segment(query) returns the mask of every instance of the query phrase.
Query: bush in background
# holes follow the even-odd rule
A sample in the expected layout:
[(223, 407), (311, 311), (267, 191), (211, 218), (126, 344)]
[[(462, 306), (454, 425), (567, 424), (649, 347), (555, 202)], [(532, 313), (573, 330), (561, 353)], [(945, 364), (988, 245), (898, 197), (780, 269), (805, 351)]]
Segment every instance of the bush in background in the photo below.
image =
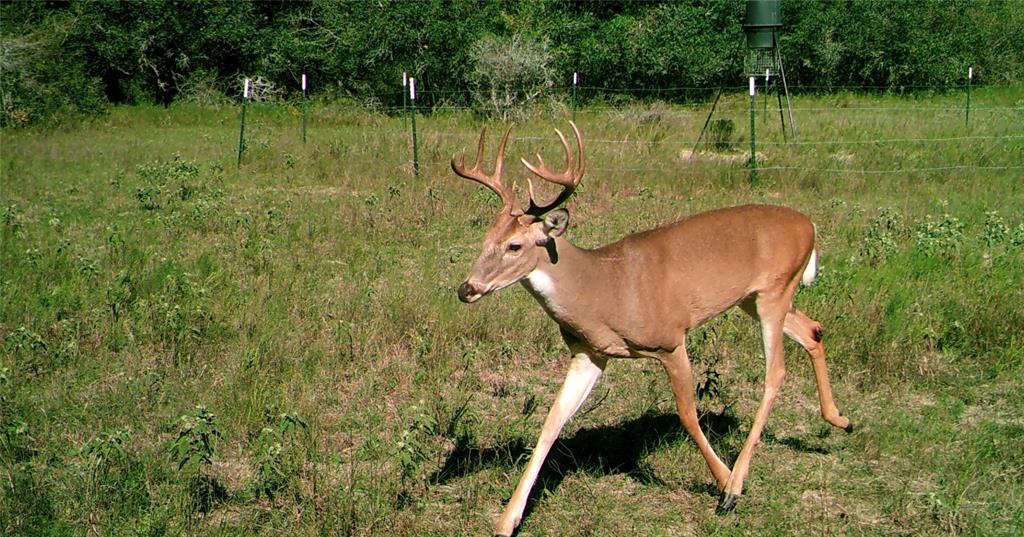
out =
[(506, 121), (525, 117), (528, 107), (554, 85), (555, 74), (552, 65), (553, 57), (546, 39), (517, 34), (507, 38), (491, 35), (485, 36), (472, 45), (472, 54), (474, 69), (471, 76), (474, 90), (474, 97), (485, 113), (496, 116)]
[[(517, 107), (552, 88), (568, 86), (573, 72), (581, 73), (583, 86), (614, 92), (626, 99), (681, 101), (705, 98), (722, 85), (742, 85), (744, 3), (731, 0), (707, 0), (683, 3), (634, 0), (604, 2), (537, 0), (469, 2), (380, 0), (373, 2), (269, 2), (216, 0), (124, 2), (89, 2), (73, 0), (66, 2), (0, 2), (3, 36), (0, 40), (0, 83), (4, 125), (45, 123), (68, 112), (98, 113), (109, 103), (169, 103), (177, 99), (217, 102), (216, 94), (238, 96), (240, 78), (254, 73), (273, 83), (284, 98), (298, 93), (302, 73), (308, 73), (313, 93), (394, 107), (402, 103), (402, 72), (418, 78), (419, 103), (427, 109), (439, 104), (470, 105), (485, 100), (490, 108)], [(789, 0), (783, 3), (782, 45), (792, 86), (871, 87), (885, 90), (962, 85), (969, 65), (976, 67), (977, 83), (1015, 83), (1024, 73), (1024, 16), (1019, 0), (923, 1), (859, 0), (837, 1)], [(578, 96), (584, 101), (596, 94), (584, 91)]]
[[(61, 47), (71, 22), (61, 17), (46, 18), (43, 24), (32, 26), (16, 35), (8, 35), (7, 27), (15, 21), (8, 21), (7, 13), (12, 7), (4, 7), (4, 32), (0, 39), (0, 126), (22, 126), (32, 124), (54, 124), (70, 116), (99, 113), (105, 109), (107, 102), (97, 78), (84, 69), (79, 55)], [(37, 4), (27, 4), (31, 8)]]

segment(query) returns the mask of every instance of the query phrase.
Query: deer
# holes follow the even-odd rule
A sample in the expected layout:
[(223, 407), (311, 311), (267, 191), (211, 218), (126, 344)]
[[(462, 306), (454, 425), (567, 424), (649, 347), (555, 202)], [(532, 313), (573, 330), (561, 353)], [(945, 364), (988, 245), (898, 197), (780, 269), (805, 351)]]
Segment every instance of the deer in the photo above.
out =
[[(652, 358), (658, 360), (670, 379), (679, 419), (705, 460), (721, 494), (717, 511), (730, 511), (741, 497), (754, 450), (786, 374), (783, 352), (783, 335), (792, 339), (806, 351), (812, 363), (822, 418), (831, 425), (852, 433), (853, 424), (837, 410), (829, 383), (821, 325), (792, 305), (799, 284), (811, 284), (817, 271), (816, 227), (807, 216), (792, 209), (773, 205), (747, 205), (716, 209), (635, 234), (595, 249), (580, 249), (564, 237), (570, 215), (562, 205), (580, 184), (585, 172), (585, 144), (576, 123), (569, 122), (576, 137), (578, 161), (561, 131), (554, 129), (565, 151), (566, 170), (555, 173), (538, 153), (536, 164), (520, 159), (533, 176), (562, 187), (556, 195), (539, 200), (532, 181), (528, 178), (529, 204), (525, 211), (517, 202), (514, 188), (506, 187), (503, 179), (505, 150), (512, 128), (510, 124), (499, 144), (492, 174), (482, 171), (486, 126), (480, 132), (475, 163), (467, 169), (464, 150), (458, 161), (453, 155), (450, 166), (456, 175), (484, 185), (500, 198), (502, 205), (484, 238), (481, 252), (457, 292), (460, 301), (471, 304), (492, 293), (520, 282), (556, 324), (572, 356), (565, 379), (543, 423), (539, 437), (516, 488), (494, 527), (494, 536), (510, 536), (520, 524), (528, 497), (549, 451), (569, 419), (579, 410), (612, 358)], [(763, 395), (747, 437), (731, 469), (718, 456), (703, 433), (696, 412), (694, 374), (686, 348), (686, 333), (736, 305), (760, 324), (766, 369)]]

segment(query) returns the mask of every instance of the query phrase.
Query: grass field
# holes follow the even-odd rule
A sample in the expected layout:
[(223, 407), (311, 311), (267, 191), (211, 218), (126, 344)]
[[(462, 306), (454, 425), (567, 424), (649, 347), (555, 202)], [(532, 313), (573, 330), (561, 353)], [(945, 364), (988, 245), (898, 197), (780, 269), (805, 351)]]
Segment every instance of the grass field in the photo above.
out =
[[(236, 169), (237, 108), (117, 108), (101, 120), (55, 131), (2, 132), (2, 231), (0, 287), (0, 533), (7, 535), (484, 535), (511, 494), (568, 362), (555, 325), (522, 289), (511, 288), (468, 307), (455, 296), (497, 207), (491, 193), (450, 173), (448, 158), (477, 139), (479, 120), (457, 112), (418, 118), (422, 174), (412, 175), (410, 143), (403, 119), (321, 105), (312, 110), (308, 144), (300, 141), (295, 108), (250, 107), (245, 162)], [(667, 377), (654, 361), (614, 361), (578, 417), (567, 426), (542, 472), (518, 535), (720, 535), (921, 534), (1018, 535), (1024, 530), (1024, 153), (1024, 87), (975, 90), (969, 131), (964, 125), (961, 96), (800, 96), (795, 101), (800, 145), (782, 145), (775, 116), (756, 122), (763, 169), (753, 187), (740, 152), (749, 148), (744, 95), (727, 97), (718, 116), (734, 120), (737, 152), (688, 154), (708, 109), (653, 105), (580, 111), (578, 121), (588, 144), (588, 175), (569, 204), (573, 242), (588, 248), (701, 210), (748, 202), (784, 204), (805, 212), (817, 223), (821, 256), (818, 282), (797, 294), (796, 305), (823, 323), (836, 401), (858, 428), (852, 435), (833, 431), (819, 418), (812, 372), (803, 352), (787, 342), (789, 374), (757, 451), (742, 500), (731, 514), (716, 515), (717, 492), (702, 458), (678, 422)], [(763, 371), (758, 328), (734, 310), (705, 325), (688, 339), (701, 390), (704, 426), (718, 452), (731, 462), (742, 445), (761, 394)], [(523, 122), (512, 135), (509, 163), (539, 151), (557, 164), (560, 148), (551, 128), (567, 128), (565, 113)], [(508, 177), (524, 184), (526, 170), (510, 163)]]

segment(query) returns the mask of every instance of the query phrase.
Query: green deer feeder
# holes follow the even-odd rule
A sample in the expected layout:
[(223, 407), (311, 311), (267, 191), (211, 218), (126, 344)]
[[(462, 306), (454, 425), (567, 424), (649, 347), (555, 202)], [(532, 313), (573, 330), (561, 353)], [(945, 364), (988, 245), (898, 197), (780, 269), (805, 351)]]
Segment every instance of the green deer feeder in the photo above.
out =
[[(765, 109), (767, 110), (767, 91), (775, 86), (778, 99), (778, 107), (783, 136), (786, 140), (786, 127), (782, 101), (784, 94), (790, 123), (791, 140), (795, 141), (795, 126), (783, 61), (779, 46), (779, 37), (782, 27), (781, 0), (747, 0), (743, 27), (745, 32), (748, 52), (744, 57), (744, 70), (750, 80), (751, 106), (751, 141), (753, 146), (753, 135), (754, 96), (756, 79), (762, 78), (766, 98)], [(690, 153), (694, 155), (707, 130), (724, 87), (724, 82), (717, 92), (703, 127)], [(751, 164), (755, 165), (753, 147), (751, 153)], [(781, 80), (781, 91), (777, 88)]]
[(746, 13), (743, 27), (746, 35), (746, 41), (749, 51), (745, 65), (748, 76), (761, 76), (768, 72), (779, 73), (781, 63), (778, 58), (778, 33), (781, 28), (781, 0), (747, 0), (746, 5)]
[(745, 58), (745, 70), (748, 77), (763, 77), (765, 89), (777, 81), (782, 81), (782, 92), (777, 92), (779, 104), (779, 111), (783, 135), (785, 136), (785, 117), (783, 113), (782, 98), (784, 93), (789, 116), (791, 136), (795, 139), (795, 127), (788, 87), (786, 83), (784, 65), (779, 45), (779, 37), (782, 25), (781, 0), (747, 0), (744, 23), (748, 52)]

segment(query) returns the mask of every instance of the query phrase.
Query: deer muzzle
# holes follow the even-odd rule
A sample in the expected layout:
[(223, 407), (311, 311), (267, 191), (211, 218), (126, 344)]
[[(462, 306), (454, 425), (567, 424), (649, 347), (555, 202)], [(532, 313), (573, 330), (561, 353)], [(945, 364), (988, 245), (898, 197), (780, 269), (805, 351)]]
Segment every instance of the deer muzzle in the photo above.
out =
[(468, 281), (461, 283), (458, 289), (458, 298), (464, 303), (472, 303), (480, 299), (484, 294), (476, 287)]

